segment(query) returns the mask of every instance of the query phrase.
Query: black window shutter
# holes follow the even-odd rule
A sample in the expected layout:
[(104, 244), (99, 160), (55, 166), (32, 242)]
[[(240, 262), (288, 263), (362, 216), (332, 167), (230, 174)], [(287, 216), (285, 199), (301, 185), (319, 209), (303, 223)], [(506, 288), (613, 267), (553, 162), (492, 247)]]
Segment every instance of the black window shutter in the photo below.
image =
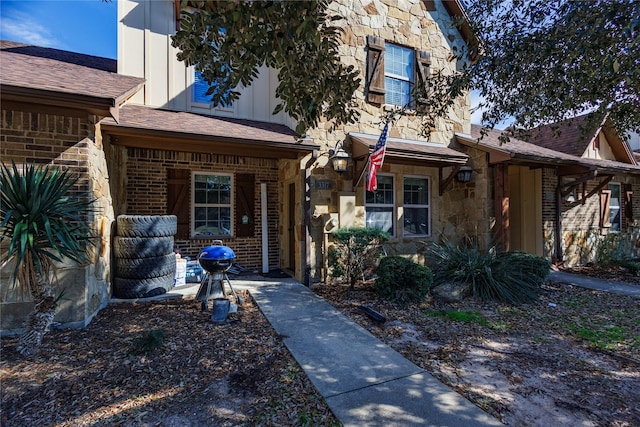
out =
[(383, 104), (385, 100), (384, 71), (384, 53), (385, 49), (384, 42), (382, 38), (369, 35), (367, 38), (368, 49), (367, 58), (367, 101), (372, 103)]
[(189, 220), (190, 210), (190, 171), (186, 169), (167, 169), (167, 213), (177, 216), (177, 232), (175, 236), (176, 239), (184, 240), (190, 238), (190, 224)]
[(427, 97), (428, 82), (430, 74), (430, 69), (431, 61), (430, 52), (420, 50), (417, 52), (416, 61), (417, 73), (418, 95), (417, 102), (422, 103), (427, 103)]
[(235, 205), (235, 237), (253, 237), (255, 233), (255, 178), (254, 174), (236, 174), (235, 179), (236, 192)]

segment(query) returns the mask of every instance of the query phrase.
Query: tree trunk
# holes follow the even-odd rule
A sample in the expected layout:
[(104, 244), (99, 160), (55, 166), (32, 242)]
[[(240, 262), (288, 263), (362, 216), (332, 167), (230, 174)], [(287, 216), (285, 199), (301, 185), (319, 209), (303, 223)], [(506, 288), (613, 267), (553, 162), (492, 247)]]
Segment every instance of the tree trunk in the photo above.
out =
[(36, 276), (38, 283), (36, 287), (40, 291), (34, 294), (35, 307), (30, 314), (27, 329), (20, 338), (18, 343), (17, 350), (24, 358), (33, 358), (38, 352), (42, 343), (43, 338), (53, 321), (57, 304), (54, 295), (54, 289), (42, 274), (37, 274)]

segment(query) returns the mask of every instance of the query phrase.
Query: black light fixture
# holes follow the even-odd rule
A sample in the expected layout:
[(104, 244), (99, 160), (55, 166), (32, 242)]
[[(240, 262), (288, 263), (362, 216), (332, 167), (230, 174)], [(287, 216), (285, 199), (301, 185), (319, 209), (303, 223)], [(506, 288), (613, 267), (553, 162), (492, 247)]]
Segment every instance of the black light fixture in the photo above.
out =
[(342, 146), (338, 147), (338, 148), (329, 150), (329, 159), (331, 162), (334, 170), (339, 173), (345, 173), (348, 169), (348, 161), (350, 156), (347, 152), (342, 149)]
[(467, 183), (471, 181), (471, 180), (473, 169), (467, 166), (462, 166), (456, 174), (456, 178), (458, 182), (463, 183)]

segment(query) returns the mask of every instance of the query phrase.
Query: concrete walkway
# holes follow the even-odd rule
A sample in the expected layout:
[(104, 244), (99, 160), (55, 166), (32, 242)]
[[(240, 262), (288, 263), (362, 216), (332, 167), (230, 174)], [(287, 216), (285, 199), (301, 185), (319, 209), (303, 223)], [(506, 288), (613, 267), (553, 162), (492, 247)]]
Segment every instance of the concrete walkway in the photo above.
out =
[(502, 424), (457, 393), (380, 341), (300, 283), (285, 278), (277, 281), (252, 282), (246, 285), (237, 280), (231, 281), (236, 289), (248, 289), (275, 330), (283, 337), (284, 343), (328, 404), (333, 413), (344, 426), (498, 426)]
[(640, 286), (621, 283), (594, 278), (558, 271), (551, 271), (549, 278), (550, 280), (569, 284), (590, 289), (603, 291), (640, 298)]
[[(383, 343), (303, 285), (291, 279), (264, 279), (258, 275), (231, 279), (235, 290), (245, 289), (249, 291), (272, 326), (281, 335), (286, 346), (326, 401), (333, 413), (344, 426), (372, 427), (377, 426), (501, 426), (500, 422)], [(640, 287), (586, 277), (552, 270), (549, 279), (582, 287), (640, 297)], [(161, 297), (195, 294), (199, 286), (176, 289)]]

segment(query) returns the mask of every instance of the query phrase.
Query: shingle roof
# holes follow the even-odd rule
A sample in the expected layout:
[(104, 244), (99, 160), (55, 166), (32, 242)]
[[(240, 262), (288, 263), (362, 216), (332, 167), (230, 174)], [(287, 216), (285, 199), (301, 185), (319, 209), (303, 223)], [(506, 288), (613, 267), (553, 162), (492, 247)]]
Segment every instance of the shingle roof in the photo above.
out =
[(531, 131), (531, 137), (529, 141), (533, 144), (548, 148), (557, 151), (581, 157), (585, 151), (588, 145), (596, 135), (597, 126), (589, 122), (589, 115), (587, 114), (553, 124), (541, 126), (536, 128)]
[[(517, 156), (524, 156), (532, 158), (537, 158), (541, 160), (558, 161), (574, 161), (578, 160), (576, 156), (559, 151), (553, 150), (545, 147), (530, 143), (511, 137), (508, 142), (504, 143), (499, 139), (502, 134), (501, 130), (489, 130), (487, 134), (481, 139), (480, 144), (507, 152)], [(481, 132), (482, 126), (478, 125), (471, 125), (471, 138), (477, 141), (481, 136)]]
[(131, 104), (127, 104), (120, 109), (120, 115), (118, 124), (111, 118), (102, 119), (101, 126), (105, 129), (135, 129), (185, 135), (217, 137), (224, 138), (274, 142), (295, 144), (299, 137), (294, 131), (283, 125), (265, 122), (227, 118), (184, 112), (166, 110)]
[[(408, 161), (417, 164), (423, 162), (434, 165), (445, 165), (466, 164), (469, 155), (449, 148), (441, 144), (415, 140), (410, 140), (388, 137), (386, 145), (385, 158)], [(362, 145), (367, 153), (375, 146), (379, 136), (352, 132), (349, 137)]]
[(116, 60), (48, 48), (37, 47), (3, 40), (0, 44), (0, 82), (4, 94), (15, 92), (25, 96), (30, 91), (40, 93), (73, 95), (102, 100), (115, 106), (140, 88), (144, 84), (144, 79), (116, 74)]
[(577, 165), (593, 169), (606, 169), (608, 170), (640, 173), (640, 166), (636, 165), (608, 160), (594, 159), (588, 159), (543, 147), (511, 137), (508, 142), (503, 143), (499, 138), (503, 131), (498, 130), (489, 130), (487, 134), (479, 140), (482, 127), (479, 125), (471, 125), (471, 135), (456, 134), (457, 141), (464, 145), (482, 150), (500, 153), (503, 155), (502, 162), (506, 159), (513, 162), (519, 161), (524, 162), (555, 165)]

